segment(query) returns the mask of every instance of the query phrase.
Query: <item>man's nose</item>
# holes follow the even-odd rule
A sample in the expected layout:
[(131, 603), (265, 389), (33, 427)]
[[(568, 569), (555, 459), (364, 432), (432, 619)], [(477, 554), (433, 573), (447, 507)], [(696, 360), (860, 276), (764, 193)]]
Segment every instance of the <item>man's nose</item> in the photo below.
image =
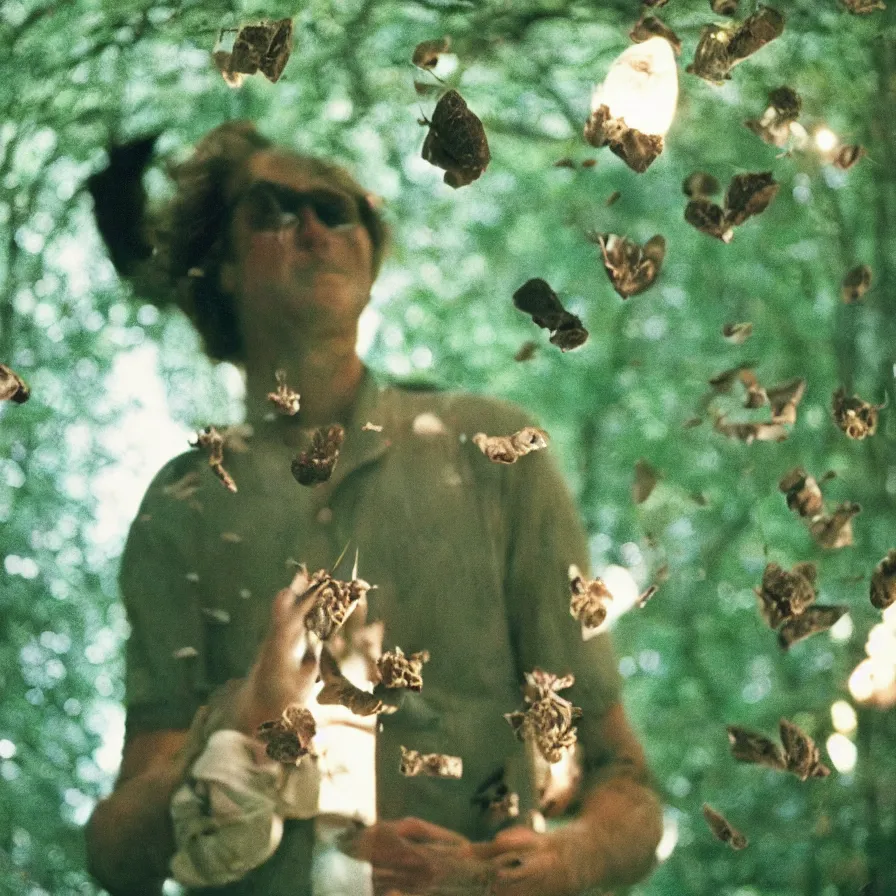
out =
[(325, 236), (327, 229), (316, 214), (311, 205), (303, 205), (300, 210), (295, 220), (294, 231), (296, 241), (300, 245), (312, 245)]

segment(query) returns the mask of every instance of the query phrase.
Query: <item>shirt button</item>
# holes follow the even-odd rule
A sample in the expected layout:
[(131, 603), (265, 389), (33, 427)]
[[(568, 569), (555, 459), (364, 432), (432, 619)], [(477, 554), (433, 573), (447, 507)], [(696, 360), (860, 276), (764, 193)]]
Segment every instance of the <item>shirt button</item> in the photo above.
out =
[(316, 519), (319, 524), (324, 525), (328, 524), (332, 521), (333, 515), (332, 509), (328, 507), (323, 507), (317, 512)]

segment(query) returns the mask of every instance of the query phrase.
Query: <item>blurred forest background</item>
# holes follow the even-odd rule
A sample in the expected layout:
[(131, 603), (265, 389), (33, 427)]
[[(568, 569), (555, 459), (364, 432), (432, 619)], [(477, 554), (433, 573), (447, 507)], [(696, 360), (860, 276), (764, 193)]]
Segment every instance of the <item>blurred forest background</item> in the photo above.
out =
[[(109, 145), (159, 133), (147, 186), (153, 198), (166, 196), (165, 164), (182, 158), (199, 136), (225, 119), (250, 118), (275, 140), (344, 162), (382, 199), (396, 238), (367, 319), (364, 355), (374, 369), (502, 396), (533, 410), (551, 435), (588, 524), (595, 573), (611, 562), (627, 566), (643, 588), (666, 566), (669, 577), (646, 607), (621, 616), (614, 629), (630, 708), (665, 796), (668, 856), (638, 896), (896, 895), (896, 713), (891, 707), (896, 625), (868, 602), (870, 572), (896, 541), (896, 283), (896, 7), (853, 16), (836, 0), (779, 0), (787, 22), (783, 36), (740, 65), (718, 88), (686, 72), (703, 24), (721, 20), (704, 0), (672, 0), (656, 13), (682, 37), (679, 109), (663, 155), (642, 175), (581, 139), (592, 89), (622, 49), (643, 8), (633, 0), (269, 0), (68, 0), (56, 3), (3, 0), (0, 17), (0, 358), (24, 377), (33, 391), (28, 404), (0, 406), (0, 893), (96, 894), (84, 870), (80, 826), (114, 779), (122, 738), (122, 645), (127, 632), (115, 585), (117, 559), (143, 487), (199, 426), (240, 420), (240, 372), (205, 362), (193, 331), (178, 313), (159, 313), (118, 281), (95, 230), (85, 179), (105, 166)], [(494, 159), (482, 179), (455, 192), (421, 156), (421, 114), (430, 114), (437, 95), (417, 96), (412, 82), (437, 83), (409, 63), (415, 43), (448, 34), (458, 65), (445, 76), (483, 120)], [(713, 374), (749, 361), (764, 385), (801, 375), (809, 385), (788, 440), (745, 444), (715, 432), (710, 419), (689, 428)], [(850, 614), (834, 628), (783, 651), (757, 612), (754, 590), (772, 559), (787, 568), (804, 559), (818, 563), (821, 602), (848, 604)], [(782, 187), (774, 203), (723, 244), (685, 224), (682, 180), (697, 169), (726, 182), (739, 172), (772, 170)], [(209, 59), (221, 26), (293, 15), (296, 49), (278, 84), (250, 77), (241, 89), (229, 89)], [(732, 760), (724, 726), (733, 722), (774, 735), (783, 715), (817, 739), (832, 777), (807, 782)], [(868, 154), (848, 172), (829, 165), (815, 142), (788, 154), (761, 141), (742, 121), (761, 116), (770, 89), (786, 84), (800, 92), (809, 137), (824, 127)], [(854, 546), (828, 551), (815, 544), (776, 486), (782, 474), (798, 464), (817, 477), (832, 469), (825, 500), (859, 502)], [(590, 230), (669, 241), (666, 262), (656, 285), (624, 303), (610, 286)], [(591, 331), (585, 347), (563, 355), (511, 302), (512, 293), (530, 277), (544, 277)], [(839, 385), (884, 408), (876, 436), (852, 442), (833, 424), (830, 395)], [(705, 800), (751, 838), (738, 854), (712, 838), (700, 813)], [(873, 268), (873, 287), (858, 304), (843, 303), (839, 287), (846, 271), (862, 262)], [(643, 504), (632, 500), (633, 469), (640, 458), (660, 473), (659, 483)], [(741, 346), (723, 340), (722, 325), (749, 320), (754, 335)], [(540, 346), (531, 360), (516, 363), (513, 355), (530, 338)], [(554, 167), (563, 158), (598, 160), (594, 167)], [(757, 8), (741, 0), (740, 19)]]

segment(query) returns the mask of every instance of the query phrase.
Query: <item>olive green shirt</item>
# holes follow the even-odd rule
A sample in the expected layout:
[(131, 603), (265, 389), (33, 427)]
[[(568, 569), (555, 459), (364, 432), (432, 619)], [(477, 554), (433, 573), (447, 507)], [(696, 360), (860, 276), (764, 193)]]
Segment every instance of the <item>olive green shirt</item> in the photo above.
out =
[[(532, 422), (518, 407), (479, 396), (381, 386), (367, 372), (347, 425), (344, 444), (331, 480), (316, 487), (302, 487), (292, 477), (289, 464), (308, 438), (288, 417), (257, 424), (246, 453), (229, 453), (224, 462), (239, 487), (236, 495), (223, 488), (200, 451), (190, 451), (169, 462), (150, 485), (130, 532), (121, 565), (120, 586), (132, 629), (127, 648), (127, 732), (186, 727), (209, 693), (229, 679), (246, 676), (267, 627), (271, 600), (293, 577), (290, 559), (328, 570), (348, 544), (340, 578), (347, 578), (357, 549), (360, 577), (377, 586), (368, 596), (368, 621), (385, 621), (384, 647), (430, 651), (422, 694), (408, 694), (397, 714), (383, 716), (376, 749), (378, 818), (391, 819), (415, 815), (480, 841), (496, 831), (470, 799), (484, 781), (503, 766), (508, 786), (520, 793), (522, 811), (534, 804), (524, 752), (503, 715), (520, 707), (524, 673), (538, 667), (557, 674), (575, 673), (575, 685), (563, 694), (584, 710), (577, 734), (584, 753), (585, 785), (611, 772), (614, 758), (596, 732), (601, 717), (619, 697), (617, 662), (606, 634), (584, 642), (569, 609), (568, 566), (589, 567), (585, 533), (550, 447), (507, 465), (490, 462), (471, 441), (474, 433), (509, 434)], [(290, 821), (275, 856), (241, 882), (213, 892), (307, 895), (312, 822)], [(407, 778), (399, 773), (400, 745), (420, 751), (462, 756), (463, 779)], [(197, 472), (199, 486), (189, 497), (173, 497), (170, 486)], [(382, 426), (382, 432), (361, 430), (367, 420)]]

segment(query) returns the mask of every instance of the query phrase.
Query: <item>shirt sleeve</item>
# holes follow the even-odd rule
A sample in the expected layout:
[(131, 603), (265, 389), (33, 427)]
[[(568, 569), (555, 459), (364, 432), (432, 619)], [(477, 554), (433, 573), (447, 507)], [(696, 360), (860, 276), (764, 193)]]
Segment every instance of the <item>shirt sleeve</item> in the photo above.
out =
[(206, 667), (204, 625), (196, 589), (195, 574), (201, 528), (201, 507), (195, 494), (180, 498), (164, 489), (176, 483), (188, 484), (184, 477), (196, 470), (196, 453), (189, 453), (174, 459), (160, 471), (145, 494), (136, 518), (131, 526), (119, 570), (119, 587), (131, 629), (127, 644), (125, 683), (128, 734), (170, 728), (187, 728), (209, 690), (205, 672)]
[(510, 630), (521, 685), (525, 674), (537, 667), (556, 675), (575, 674), (575, 684), (561, 695), (583, 710), (577, 725), (577, 737), (583, 752), (583, 772), (587, 783), (607, 775), (617, 758), (605, 735), (604, 721), (609, 710), (621, 700), (621, 683), (617, 660), (609, 635), (604, 632), (584, 642), (580, 624), (570, 614), (569, 566), (574, 563), (587, 576), (589, 568), (587, 538), (577, 508), (550, 448), (520, 458), (514, 465), (508, 467), (505, 499), (507, 508), (507, 560), (506, 593)]

